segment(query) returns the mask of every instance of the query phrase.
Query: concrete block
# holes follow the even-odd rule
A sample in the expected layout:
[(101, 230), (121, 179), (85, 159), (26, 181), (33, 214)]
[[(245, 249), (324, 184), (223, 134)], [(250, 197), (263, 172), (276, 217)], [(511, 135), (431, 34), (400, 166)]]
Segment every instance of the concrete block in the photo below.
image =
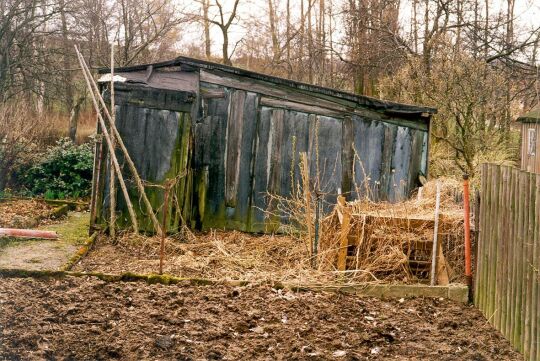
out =
[(468, 303), (468, 288), (466, 285), (462, 284), (450, 284), (448, 287), (448, 298), (457, 302), (466, 303)]

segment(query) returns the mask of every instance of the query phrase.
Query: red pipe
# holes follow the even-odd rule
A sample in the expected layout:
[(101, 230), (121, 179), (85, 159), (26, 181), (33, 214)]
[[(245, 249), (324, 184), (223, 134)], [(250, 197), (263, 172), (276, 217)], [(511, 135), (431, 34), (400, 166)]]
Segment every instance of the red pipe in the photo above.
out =
[(469, 184), (468, 175), (465, 173), (463, 177), (464, 181), (464, 213), (465, 251), (465, 276), (468, 287), (472, 285), (471, 257), (471, 251), (470, 228), (470, 205)]
[(19, 238), (32, 238), (53, 239), (57, 239), (58, 235), (56, 232), (52, 231), (33, 230), (27, 229), (18, 229), (4, 228), (0, 228), (0, 236), (14, 237)]

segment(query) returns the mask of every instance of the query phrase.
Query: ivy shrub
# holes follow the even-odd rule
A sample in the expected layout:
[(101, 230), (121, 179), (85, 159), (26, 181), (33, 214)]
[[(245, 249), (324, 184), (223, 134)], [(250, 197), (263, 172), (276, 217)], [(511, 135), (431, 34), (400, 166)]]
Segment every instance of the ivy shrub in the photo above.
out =
[(93, 167), (93, 157), (92, 144), (88, 143), (77, 145), (67, 138), (58, 140), (55, 146), (48, 148), (43, 158), (36, 163), (24, 169), (20, 169), (18, 173), (18, 183), (24, 187), (31, 195), (38, 196), (43, 196), (48, 199), (79, 198), (88, 196), (90, 192)]

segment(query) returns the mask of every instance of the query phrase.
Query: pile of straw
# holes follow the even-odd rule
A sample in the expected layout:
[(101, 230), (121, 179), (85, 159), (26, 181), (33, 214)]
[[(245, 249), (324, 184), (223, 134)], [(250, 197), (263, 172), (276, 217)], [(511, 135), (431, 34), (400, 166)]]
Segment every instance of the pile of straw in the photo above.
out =
[[(394, 222), (394, 217), (433, 220), (434, 216), (436, 185), (434, 180), (422, 187), (421, 196), (415, 195), (409, 200), (397, 203), (375, 203), (365, 199), (346, 203), (352, 214), (350, 232), (360, 240), (358, 246), (350, 256), (346, 272), (336, 270), (341, 228), (337, 208), (320, 220), (320, 242), (316, 257), (312, 249), (315, 210), (314, 201), (307, 203), (299, 191), (296, 197), (289, 200), (279, 198), (274, 211), (285, 210), (291, 221), (280, 227), (281, 235), (255, 235), (234, 231), (213, 231), (206, 233), (193, 233), (186, 228), (181, 233), (168, 237), (165, 250), (165, 272), (184, 277), (198, 277), (219, 280), (227, 279), (233, 280), (296, 282), (306, 284), (332, 284), (399, 281), (404, 282), (417, 282), (419, 277), (409, 270), (408, 260), (415, 257), (410, 245), (419, 240), (432, 240), (433, 228), (411, 228), (405, 229)], [(442, 185), (440, 215), (444, 236), (440, 239), (446, 260), (453, 271), (451, 281), (459, 280), (463, 267), (463, 214), (460, 197), (461, 183), (448, 179), (439, 179)], [(149, 272), (153, 272), (159, 258), (159, 237), (147, 237), (126, 233), (117, 238), (119, 252), (147, 262)], [(306, 209), (311, 203), (311, 222), (308, 222)]]
[[(347, 207), (352, 215), (349, 233), (358, 239), (358, 246), (353, 251), (354, 260), (346, 265), (350, 269), (361, 269), (381, 280), (416, 281), (426, 275), (414, 274), (409, 267), (408, 259), (420, 259), (431, 260), (430, 254), (414, 254), (413, 243), (432, 240), (434, 231), (432, 227), (404, 227), (403, 222), (398, 222), (397, 219), (413, 220), (433, 220), (436, 200), (436, 181), (430, 181), (416, 194), (411, 199), (396, 203), (381, 202), (377, 203), (365, 199), (347, 203)], [(461, 195), (461, 185), (458, 181), (446, 178), (437, 180), (441, 183), (440, 226), (444, 236), (440, 240), (444, 255), (451, 270), (450, 281), (458, 281), (463, 273), (463, 213)], [(341, 228), (337, 209), (322, 221), (323, 236), (321, 240), (319, 263), (323, 269), (332, 269), (337, 262)]]
[[(296, 238), (286, 235), (256, 235), (235, 231), (214, 231), (194, 234), (185, 229), (182, 233), (170, 236), (166, 239), (164, 272), (182, 277), (191, 277), (218, 280), (243, 280), (255, 282), (277, 281), (304, 284), (321, 284), (330, 285), (341, 281), (339, 274), (329, 271), (320, 271), (312, 268), (309, 255), (303, 243)], [(117, 252), (121, 257), (118, 262), (128, 263), (138, 272), (156, 272), (159, 259), (159, 250), (160, 238), (136, 235), (131, 232), (123, 232), (117, 236), (115, 246)], [(351, 277), (347, 282), (355, 282), (357, 278)]]

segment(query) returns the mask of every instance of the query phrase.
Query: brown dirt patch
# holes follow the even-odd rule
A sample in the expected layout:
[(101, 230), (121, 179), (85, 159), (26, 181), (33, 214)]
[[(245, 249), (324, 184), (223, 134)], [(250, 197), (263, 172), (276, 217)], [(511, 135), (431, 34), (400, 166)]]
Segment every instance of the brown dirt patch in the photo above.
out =
[(0, 358), (11, 360), (107, 360), (111, 359), (132, 360), (193, 360), (197, 359), (252, 360), (357, 360), (380, 359), (415, 360), (521, 360), (522, 356), (515, 352), (499, 333), (492, 329), (478, 310), (441, 299), (382, 300), (330, 293), (291, 293), (264, 287), (235, 288), (223, 286), (168, 286), (139, 283), (106, 283), (93, 278), (67, 278), (62, 280), (0, 279)]
[(54, 208), (54, 207), (42, 201), (31, 199), (25, 199), (21, 200), (16, 200), (0, 201), (0, 227), (11, 228), (31, 228), (35, 227), (39, 224), (44, 224), (48, 223), (50, 215)]

